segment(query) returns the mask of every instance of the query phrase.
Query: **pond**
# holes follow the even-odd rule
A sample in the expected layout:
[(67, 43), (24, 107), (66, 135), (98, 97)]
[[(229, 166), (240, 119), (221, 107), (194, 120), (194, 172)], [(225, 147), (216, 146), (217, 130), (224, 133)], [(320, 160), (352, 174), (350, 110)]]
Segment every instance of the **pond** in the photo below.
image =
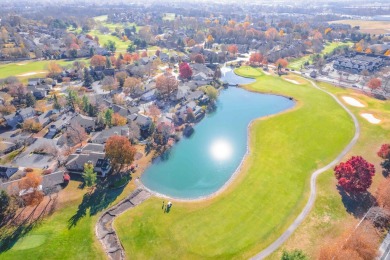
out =
[[(284, 97), (250, 92), (240, 88), (231, 87), (221, 92), (218, 98), (216, 111), (208, 115), (194, 127), (195, 131), (190, 138), (183, 138), (162, 158), (156, 159), (146, 170), (141, 179), (142, 183), (149, 189), (155, 192), (171, 197), (183, 199), (193, 199), (210, 195), (220, 189), (231, 177), (239, 166), (247, 151), (248, 131), (248, 126), (253, 119), (281, 112), (294, 106), (294, 101)], [(236, 76), (238, 81), (240, 77)]]
[(242, 77), (235, 74), (233, 70), (228, 67), (222, 67), (221, 70), (222, 76), (221, 81), (230, 85), (245, 84), (249, 84), (255, 82), (255, 79)]

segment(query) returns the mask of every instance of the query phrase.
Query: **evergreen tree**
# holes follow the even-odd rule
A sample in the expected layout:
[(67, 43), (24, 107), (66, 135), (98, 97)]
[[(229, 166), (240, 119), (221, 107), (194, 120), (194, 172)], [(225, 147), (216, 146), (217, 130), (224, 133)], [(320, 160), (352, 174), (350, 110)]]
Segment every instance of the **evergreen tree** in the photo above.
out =
[(94, 173), (94, 167), (92, 164), (88, 163), (87, 162), (84, 166), (84, 171), (82, 175), (84, 182), (87, 187), (91, 187), (95, 185), (97, 180), (97, 175), (95, 171)]
[(107, 109), (104, 115), (106, 125), (110, 127), (111, 127), (112, 123), (113, 110), (111, 109)]
[(58, 101), (57, 95), (54, 95), (53, 102), (54, 100), (54, 106), (53, 104), (54, 109), (61, 110), (62, 107), (61, 106)]
[(36, 100), (32, 93), (27, 93), (26, 96), (26, 105), (29, 107), (33, 107), (35, 105), (36, 101)]
[(84, 81), (83, 85), (88, 88), (92, 85), (93, 81), (93, 79), (89, 72), (87, 68), (84, 68)]
[(88, 112), (89, 106), (90, 105), (89, 100), (85, 94), (82, 98), (82, 102), (83, 110), (84, 112)]
[(95, 55), (95, 49), (92, 47), (91, 47), (89, 52), (89, 56), (91, 57)]
[(106, 60), (106, 68), (108, 68), (108, 69), (112, 67), (112, 64), (110, 59), (107, 55)]
[(1, 190), (0, 193), (0, 224), (3, 220), (5, 216), (6, 218), (10, 204), (10, 198), (8, 194), (3, 190)]

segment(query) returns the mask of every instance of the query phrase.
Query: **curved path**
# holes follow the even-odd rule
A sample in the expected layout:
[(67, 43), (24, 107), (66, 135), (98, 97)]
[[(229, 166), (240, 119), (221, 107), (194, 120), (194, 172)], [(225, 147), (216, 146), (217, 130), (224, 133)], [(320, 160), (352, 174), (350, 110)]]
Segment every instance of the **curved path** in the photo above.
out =
[[(353, 138), (340, 154), (331, 162), (325, 166), (317, 170), (311, 175), (310, 184), (310, 194), (309, 199), (302, 211), (294, 221), (284, 233), (270, 245), (252, 258), (250, 259), (263, 259), (279, 248), (291, 235), (295, 230), (303, 221), (310, 212), (314, 204), (316, 196), (316, 181), (318, 176), (322, 173), (330, 169), (340, 162), (356, 143), (360, 134), (360, 127), (357, 119), (353, 113), (333, 94), (319, 87), (312, 81), (305, 78), (307, 80), (317, 89), (326, 93), (332, 97), (351, 117), (353, 120), (355, 128), (355, 133)], [(95, 232), (105, 251), (110, 259), (124, 259), (124, 250), (116, 233), (112, 226), (112, 223), (115, 217), (127, 210), (134, 207), (150, 197), (153, 194), (142, 187), (137, 189), (126, 198), (115, 206), (105, 211), (99, 219), (97, 223)]]
[(309, 199), (302, 211), (294, 221), (284, 233), (270, 245), (252, 258), (250, 259), (263, 259), (278, 249), (291, 235), (295, 230), (303, 221), (310, 212), (314, 204), (316, 196), (316, 181), (318, 176), (322, 173), (330, 169), (336, 165), (351, 149), (356, 143), (360, 135), (360, 127), (357, 119), (355, 115), (340, 101), (339, 101), (335, 95), (317, 86), (317, 84), (310, 80), (305, 78), (307, 80), (316, 88), (328, 94), (350, 115), (353, 120), (355, 128), (355, 133), (353, 138), (350, 142), (338, 156), (331, 162), (325, 166), (321, 168), (316, 170), (311, 176), (310, 183), (310, 194)]
[(110, 259), (117, 260), (124, 259), (124, 255), (125, 256), (123, 247), (112, 225), (114, 219), (119, 215), (129, 209), (134, 207), (138, 205), (150, 197), (152, 194), (142, 188), (138, 188), (127, 197), (116, 205), (105, 211), (99, 219), (96, 225), (95, 229), (95, 233), (100, 242), (102, 243), (104, 250)]

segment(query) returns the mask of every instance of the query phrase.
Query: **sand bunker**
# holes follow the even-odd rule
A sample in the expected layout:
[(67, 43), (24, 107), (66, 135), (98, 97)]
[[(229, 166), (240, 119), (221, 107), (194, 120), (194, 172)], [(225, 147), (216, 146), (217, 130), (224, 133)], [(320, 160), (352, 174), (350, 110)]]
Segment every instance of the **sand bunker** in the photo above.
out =
[(269, 75), (271, 75), (271, 73), (267, 71), (263, 70), (262, 70), (264, 74)]
[(367, 120), (369, 122), (373, 124), (378, 124), (382, 121), (371, 114), (367, 113), (362, 113), (361, 116)]
[(352, 106), (359, 107), (365, 107), (365, 105), (364, 105), (360, 102), (354, 98), (345, 96), (342, 97), (345, 102)]
[(291, 83), (299, 85), (300, 83), (297, 81), (292, 79), (284, 78), (283, 79)]
[(44, 71), (42, 72), (32, 72), (16, 75), (20, 77), (33, 76), (34, 75), (48, 73)]

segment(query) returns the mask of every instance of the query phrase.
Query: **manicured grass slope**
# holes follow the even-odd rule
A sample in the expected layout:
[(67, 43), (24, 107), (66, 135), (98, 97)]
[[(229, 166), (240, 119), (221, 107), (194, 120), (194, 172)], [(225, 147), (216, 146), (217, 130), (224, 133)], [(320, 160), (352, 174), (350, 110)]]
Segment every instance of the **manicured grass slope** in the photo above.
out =
[(90, 216), (88, 210), (85, 216), (81, 218), (75, 227), (68, 228), (69, 219), (76, 213), (82, 198), (84, 191), (76, 189), (79, 183), (73, 181), (65, 192), (70, 192), (69, 196), (75, 196), (78, 198), (69, 202), (60, 210), (56, 211), (53, 215), (47, 218), (31, 231), (27, 233), (25, 237), (17, 241), (13, 248), (5, 252), (0, 252), (0, 259), (68, 259), (104, 259), (104, 253), (97, 241), (95, 240), (94, 227), (97, 220), (97, 216)]
[[(159, 256), (163, 258), (181, 259), (188, 258), (248, 258), (267, 246), (283, 232), (300, 212), (308, 197), (309, 177), (314, 170), (332, 160), (352, 138), (354, 132), (352, 120), (342, 108), (328, 95), (307, 85), (294, 85), (279, 78), (264, 75), (257, 77), (258, 81), (247, 88), (251, 91), (269, 92), (291, 96), (298, 100), (297, 108), (279, 115), (255, 121), (250, 130), (251, 138), (250, 142), (251, 152), (235, 182), (222, 194), (210, 200), (201, 202), (175, 202), (171, 212), (165, 215), (161, 209), (162, 199), (154, 198), (120, 216), (114, 224), (128, 256), (137, 259), (142, 259)], [(246, 67), (236, 70), (245, 77)]]
[[(290, 239), (284, 244), (282, 248), (272, 255), (269, 259), (280, 259), (283, 249), (301, 249), (310, 256), (310, 259), (315, 259), (321, 246), (329, 239), (335, 238), (339, 234), (343, 233), (349, 224), (356, 224), (360, 219), (348, 213), (336, 188), (336, 182), (333, 171), (327, 171), (320, 176), (318, 180), (318, 190), (316, 202), (313, 210), (308, 217), (296, 231)], [(375, 165), (376, 173), (373, 184), (369, 191), (373, 194), (376, 190), (378, 182), (384, 179), (381, 173), (380, 158), (377, 157), (376, 152), (382, 144), (389, 141), (390, 125), (390, 101), (381, 101), (366, 96), (349, 89), (343, 89), (331, 86), (325, 83), (319, 83), (320, 86), (332, 92), (338, 96), (341, 101), (341, 96), (353, 96), (368, 106), (364, 108), (349, 107), (358, 119), (361, 127), (361, 134), (357, 143), (350, 152), (343, 160), (347, 160), (353, 155), (360, 155)], [(373, 113), (377, 117), (383, 120), (381, 124), (375, 125), (370, 123), (359, 115), (363, 112)]]

